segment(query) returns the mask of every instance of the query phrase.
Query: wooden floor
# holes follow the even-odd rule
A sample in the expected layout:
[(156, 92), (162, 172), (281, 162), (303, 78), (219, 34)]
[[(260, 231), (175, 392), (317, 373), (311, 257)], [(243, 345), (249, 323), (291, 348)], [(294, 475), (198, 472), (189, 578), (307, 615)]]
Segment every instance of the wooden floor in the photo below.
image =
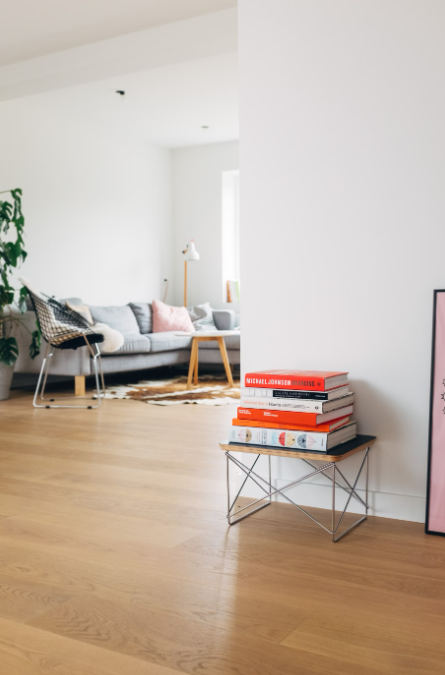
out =
[(225, 518), (225, 459), (218, 446), (235, 407), (175, 406), (162, 408), (131, 401), (106, 401), (100, 410), (33, 410), (30, 395), (13, 392), (13, 399), (0, 405), (0, 675), (253, 675), (298, 675), (445, 674), (445, 538), (425, 537), (422, 525), (372, 518), (334, 546), (328, 535), (290, 506), (275, 504), (228, 530)]

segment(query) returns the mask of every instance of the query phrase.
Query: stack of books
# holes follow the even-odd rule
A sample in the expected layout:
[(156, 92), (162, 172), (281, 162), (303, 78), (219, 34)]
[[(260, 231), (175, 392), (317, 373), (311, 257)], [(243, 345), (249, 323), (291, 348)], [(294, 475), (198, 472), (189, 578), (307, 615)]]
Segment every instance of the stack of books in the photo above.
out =
[(356, 423), (351, 418), (353, 412), (354, 394), (349, 391), (347, 372), (334, 372), (277, 370), (252, 372), (245, 375), (245, 386), (241, 388), (241, 404), (237, 412), (237, 418), (232, 420), (229, 436), (230, 443), (260, 445), (298, 451), (304, 450), (323, 453), (356, 437)]

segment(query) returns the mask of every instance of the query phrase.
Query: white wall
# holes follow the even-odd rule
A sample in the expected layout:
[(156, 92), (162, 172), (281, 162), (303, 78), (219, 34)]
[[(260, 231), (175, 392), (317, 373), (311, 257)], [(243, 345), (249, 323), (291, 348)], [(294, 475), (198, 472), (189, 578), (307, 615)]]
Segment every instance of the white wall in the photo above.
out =
[(166, 302), (173, 304), (183, 305), (183, 257), (181, 253), (192, 238), (201, 257), (199, 262), (188, 263), (188, 305), (209, 301), (212, 307), (239, 309), (238, 305), (225, 303), (223, 296), (222, 267), (222, 172), (239, 168), (238, 151), (238, 142), (229, 142), (176, 150), (172, 152), (173, 174), (173, 222), (174, 234), (173, 245), (174, 279)]
[(171, 155), (169, 150), (150, 145), (130, 135), (111, 136), (86, 120), (78, 121), (74, 115), (61, 114), (47, 94), (0, 103), (0, 189), (22, 187), (26, 223), (26, 243), (29, 257), (20, 271), (45, 292), (63, 297), (79, 296), (91, 304), (123, 304), (132, 300), (139, 301), (162, 297), (164, 277), (169, 277), (171, 269)]
[[(443, 77), (445, 5), (441, 0), (262, 0), (240, 0), (241, 192), (241, 274), (243, 293), (242, 371), (258, 368), (348, 369), (357, 399), (355, 416), (361, 433), (377, 434), (378, 443), (371, 455), (371, 489), (375, 515), (423, 521), (426, 477), (433, 288), (444, 288), (445, 214), (445, 86)], [(304, 503), (326, 503), (325, 489), (314, 487), (303, 494)], [(281, 478), (292, 474), (297, 460), (288, 460), (278, 468)]]

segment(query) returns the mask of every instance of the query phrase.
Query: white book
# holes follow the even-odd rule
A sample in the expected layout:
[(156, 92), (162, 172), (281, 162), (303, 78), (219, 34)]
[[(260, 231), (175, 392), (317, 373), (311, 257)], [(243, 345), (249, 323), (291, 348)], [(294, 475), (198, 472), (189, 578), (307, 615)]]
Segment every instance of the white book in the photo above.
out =
[(348, 406), (354, 402), (354, 394), (350, 393), (332, 401), (323, 401), (303, 399), (295, 399), (279, 398), (263, 396), (259, 397), (245, 396), (241, 395), (240, 402), (241, 407), (262, 409), (275, 410), (281, 410), (299, 412), (326, 413)]
[(308, 390), (301, 390), (258, 387), (241, 387), (241, 395), (244, 396), (261, 397), (280, 398), (328, 401), (342, 397), (349, 393), (349, 385), (345, 385), (325, 392)]
[(308, 431), (292, 431), (284, 429), (276, 429), (252, 427), (242, 427), (237, 426), (229, 428), (229, 442), (245, 445), (260, 445), (280, 448), (284, 450), (307, 450), (311, 451), (324, 452), (340, 444), (353, 439), (356, 435), (356, 423), (352, 422), (332, 432), (323, 433)]

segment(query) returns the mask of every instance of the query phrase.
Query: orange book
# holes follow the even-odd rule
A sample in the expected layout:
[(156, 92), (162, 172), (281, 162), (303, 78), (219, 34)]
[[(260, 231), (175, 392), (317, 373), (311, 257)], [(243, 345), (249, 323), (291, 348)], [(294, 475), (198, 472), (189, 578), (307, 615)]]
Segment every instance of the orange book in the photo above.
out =
[(309, 428), (313, 429), (323, 423), (326, 423), (352, 414), (354, 406), (351, 405), (323, 414), (304, 412), (248, 408), (243, 408), (239, 407), (237, 410), (237, 418), (243, 420), (265, 422), (274, 422), (286, 428), (291, 424), (300, 426), (305, 429)]
[[(330, 432), (345, 425), (349, 422), (350, 416), (346, 416), (334, 421), (317, 425), (316, 428), (317, 432)], [(269, 428), (282, 429), (282, 424), (274, 422), (260, 421), (249, 420), (248, 426), (250, 427)], [(313, 431), (316, 427), (311, 427), (292, 424), (286, 424), (286, 430), (309, 431)], [(232, 426), (246, 427), (246, 420), (234, 418), (236, 419), (232, 419)]]

